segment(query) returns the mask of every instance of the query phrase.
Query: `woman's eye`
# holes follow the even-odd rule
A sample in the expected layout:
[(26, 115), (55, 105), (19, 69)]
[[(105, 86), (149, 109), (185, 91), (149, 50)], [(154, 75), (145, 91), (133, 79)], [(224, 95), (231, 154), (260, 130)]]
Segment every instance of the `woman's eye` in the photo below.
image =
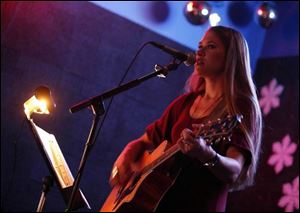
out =
[(199, 45), (198, 50), (202, 50), (205, 49), (203, 50), (207, 49), (211, 49), (215, 48), (215, 45), (211, 44), (210, 44), (206, 46), (200, 46)]
[(216, 46), (211, 44), (207, 46), (210, 50), (211, 49), (216, 48), (214, 47)]

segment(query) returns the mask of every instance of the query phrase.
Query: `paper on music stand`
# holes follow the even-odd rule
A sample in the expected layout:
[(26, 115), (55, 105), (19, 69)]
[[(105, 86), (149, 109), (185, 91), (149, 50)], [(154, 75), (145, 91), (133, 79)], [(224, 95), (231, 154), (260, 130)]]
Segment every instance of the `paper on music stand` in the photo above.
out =
[[(67, 164), (58, 144), (56, 139), (54, 135), (47, 132), (38, 126), (31, 120), (30, 121), (31, 123), (34, 128), (35, 129), (45, 153), (50, 163), (52, 168), (56, 175), (59, 182), (61, 188), (64, 189), (73, 185), (74, 179), (72, 174)], [(84, 195), (80, 189), (79, 191), (80, 193), (87, 207), (87, 208), (92, 209), (91, 208)]]
[(43, 145), (44, 150), (47, 155), (48, 159), (49, 159), (54, 170), (58, 178), (62, 188), (65, 188), (71, 186), (74, 180), (69, 168), (59, 147), (55, 137), (53, 134), (50, 134), (42, 129), (36, 125), (35, 126), (35, 127)]

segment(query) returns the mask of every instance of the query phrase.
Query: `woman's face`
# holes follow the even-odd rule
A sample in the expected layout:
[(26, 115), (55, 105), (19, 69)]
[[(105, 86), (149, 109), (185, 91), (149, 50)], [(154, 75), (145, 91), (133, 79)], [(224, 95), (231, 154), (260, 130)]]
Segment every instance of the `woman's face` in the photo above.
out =
[(195, 68), (200, 76), (205, 77), (214, 77), (220, 75), (224, 69), (225, 63), (225, 55), (226, 55), (224, 46), (220, 39), (213, 31), (210, 30), (206, 32), (206, 33), (202, 39), (199, 43), (199, 44), (196, 56), (196, 61)]

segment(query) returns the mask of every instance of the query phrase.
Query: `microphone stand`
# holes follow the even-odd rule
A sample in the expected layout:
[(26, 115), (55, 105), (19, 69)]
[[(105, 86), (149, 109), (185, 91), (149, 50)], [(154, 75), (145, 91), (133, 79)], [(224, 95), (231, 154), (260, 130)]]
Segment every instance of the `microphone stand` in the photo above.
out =
[(112, 89), (101, 94), (80, 102), (80, 103), (76, 104), (70, 108), (70, 112), (73, 113), (77, 112), (87, 107), (91, 107), (94, 116), (92, 125), (90, 131), (83, 153), (77, 173), (73, 185), (71, 196), (69, 200), (67, 208), (65, 211), (67, 212), (72, 210), (73, 205), (76, 191), (77, 191), (84, 167), (88, 156), (94, 143), (96, 131), (99, 121), (100, 116), (105, 113), (104, 104), (103, 100), (125, 91), (137, 86), (143, 82), (155, 76), (164, 77), (171, 71), (177, 69), (178, 67), (183, 61), (177, 62), (174, 60), (166, 66), (161, 66), (157, 64), (155, 66), (155, 71), (149, 74), (120, 86)]

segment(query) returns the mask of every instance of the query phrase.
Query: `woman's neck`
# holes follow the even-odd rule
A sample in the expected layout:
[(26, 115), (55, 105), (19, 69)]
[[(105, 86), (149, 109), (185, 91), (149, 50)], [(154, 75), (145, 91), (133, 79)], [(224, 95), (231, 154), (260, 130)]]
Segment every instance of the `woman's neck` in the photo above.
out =
[(221, 76), (217, 76), (219, 77), (211, 78), (205, 78), (205, 93), (203, 97), (204, 98), (208, 100), (211, 99), (216, 99), (223, 95), (224, 91), (223, 82), (223, 77)]

